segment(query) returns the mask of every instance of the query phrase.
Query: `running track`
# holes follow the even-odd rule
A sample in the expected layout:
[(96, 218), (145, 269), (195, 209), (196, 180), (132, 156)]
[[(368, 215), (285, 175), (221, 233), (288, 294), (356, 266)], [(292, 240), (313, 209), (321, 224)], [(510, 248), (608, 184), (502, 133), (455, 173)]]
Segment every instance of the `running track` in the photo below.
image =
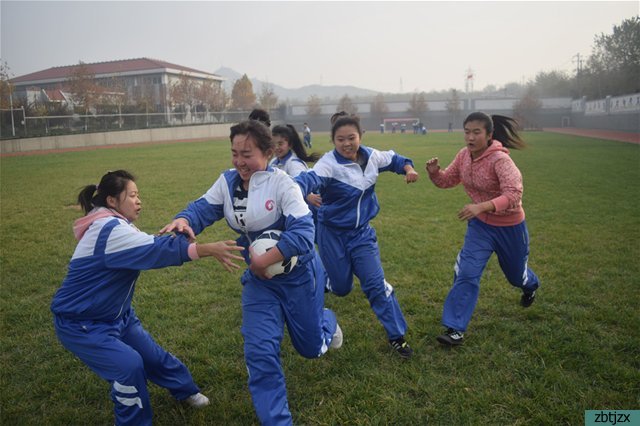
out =
[(545, 128), (544, 131), (548, 132), (595, 138), (618, 141), (631, 143), (640, 144), (640, 133), (633, 133), (618, 131), (588, 129), (572, 128)]

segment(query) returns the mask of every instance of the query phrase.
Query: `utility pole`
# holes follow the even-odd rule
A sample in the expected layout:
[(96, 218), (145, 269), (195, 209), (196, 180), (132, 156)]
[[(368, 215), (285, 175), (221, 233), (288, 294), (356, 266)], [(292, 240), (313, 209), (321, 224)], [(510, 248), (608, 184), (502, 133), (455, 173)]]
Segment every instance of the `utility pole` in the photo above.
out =
[(572, 63), (573, 61), (576, 65), (576, 80), (578, 88), (578, 92), (580, 96), (582, 96), (581, 83), (580, 81), (582, 72), (582, 67), (583, 61), (581, 57), (580, 53), (578, 53), (572, 57)]

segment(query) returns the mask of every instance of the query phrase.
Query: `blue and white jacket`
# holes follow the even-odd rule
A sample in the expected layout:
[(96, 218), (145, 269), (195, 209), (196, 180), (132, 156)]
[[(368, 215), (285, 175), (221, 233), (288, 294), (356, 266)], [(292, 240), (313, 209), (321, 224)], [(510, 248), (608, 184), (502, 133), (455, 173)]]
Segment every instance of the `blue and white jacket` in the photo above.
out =
[[(298, 264), (289, 275), (290, 277), (301, 264), (307, 263), (313, 255), (314, 242), (314, 227), (311, 214), (303, 198), (299, 187), (290, 176), (281, 170), (269, 167), (264, 171), (254, 172), (249, 183), (247, 209), (241, 221), (235, 216), (233, 205), (233, 195), (235, 190), (242, 182), (238, 173), (234, 168), (223, 172), (209, 190), (199, 199), (190, 203), (185, 210), (177, 214), (175, 218), (186, 218), (195, 234), (199, 234), (208, 226), (219, 220), (224, 218), (229, 226), (240, 235), (236, 243), (246, 249), (242, 252), (248, 265), (249, 263), (248, 247), (254, 239), (266, 230), (275, 229), (282, 231), (281, 238), (276, 246), (286, 259), (298, 255)], [(286, 275), (278, 275), (272, 279), (285, 279)]]
[(76, 222), (86, 222), (86, 228), (83, 232), (68, 267), (68, 272), (61, 286), (56, 293), (51, 304), (51, 309), (54, 314), (77, 320), (112, 321), (118, 319), (130, 309), (136, 281), (141, 270), (145, 270), (180, 265), (190, 260), (188, 240), (183, 236), (176, 237), (170, 236), (157, 237), (140, 231), (125, 219), (105, 208), (98, 208)]
[(288, 154), (282, 159), (276, 157), (271, 161), (270, 166), (277, 168), (286, 172), (290, 176), (295, 177), (299, 174), (308, 170), (307, 164), (297, 156), (293, 150), (290, 150)]
[(398, 174), (405, 174), (404, 167), (408, 164), (413, 165), (413, 161), (392, 151), (381, 151), (361, 145), (357, 154), (366, 160), (364, 172), (360, 165), (340, 155), (335, 149), (325, 154), (314, 166), (309, 172), (298, 175), (295, 179), (300, 186), (304, 196), (314, 192), (319, 192), (322, 198), (322, 204), (318, 211), (318, 221), (327, 226), (342, 229), (356, 229), (365, 225), (376, 216), (380, 209), (375, 190), (375, 186), (379, 173), (386, 171), (392, 171)]

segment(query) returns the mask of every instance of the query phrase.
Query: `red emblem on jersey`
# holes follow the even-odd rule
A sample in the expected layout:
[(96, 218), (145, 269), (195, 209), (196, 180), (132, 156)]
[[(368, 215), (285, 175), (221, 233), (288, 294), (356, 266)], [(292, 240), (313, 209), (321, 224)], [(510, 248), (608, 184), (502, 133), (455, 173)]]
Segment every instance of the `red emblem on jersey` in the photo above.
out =
[(265, 208), (269, 211), (272, 211), (274, 207), (274, 201), (272, 200), (267, 200), (265, 204)]

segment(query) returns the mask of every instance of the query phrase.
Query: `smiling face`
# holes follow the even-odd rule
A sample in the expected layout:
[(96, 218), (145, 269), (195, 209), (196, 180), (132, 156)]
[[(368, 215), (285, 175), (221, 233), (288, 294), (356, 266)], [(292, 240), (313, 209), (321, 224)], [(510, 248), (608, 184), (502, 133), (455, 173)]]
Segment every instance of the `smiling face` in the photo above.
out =
[(288, 155), (291, 148), (290, 142), (284, 138), (280, 135), (275, 134), (272, 138), (275, 146), (275, 154), (279, 159), (283, 159), (287, 155)]
[(247, 134), (238, 134), (233, 137), (231, 150), (232, 152), (232, 162), (235, 168), (238, 172), (244, 184), (245, 188), (248, 188), (248, 184), (251, 177), (256, 171), (265, 171), (270, 157), (271, 152), (264, 153), (258, 148), (256, 142), (252, 136)]
[(337, 152), (342, 156), (352, 161), (357, 161), (357, 154), (361, 143), (360, 134), (357, 127), (351, 124), (346, 124), (336, 129), (334, 134), (333, 141)]
[(109, 207), (115, 210), (131, 222), (134, 222), (139, 216), (141, 209), (141, 203), (137, 186), (135, 182), (131, 180), (129, 180), (124, 190), (116, 197), (108, 196), (106, 200)]
[(471, 154), (472, 158), (478, 158), (487, 149), (492, 138), (492, 134), (487, 132), (484, 122), (477, 120), (467, 122), (464, 126), (464, 135), (466, 144)]

